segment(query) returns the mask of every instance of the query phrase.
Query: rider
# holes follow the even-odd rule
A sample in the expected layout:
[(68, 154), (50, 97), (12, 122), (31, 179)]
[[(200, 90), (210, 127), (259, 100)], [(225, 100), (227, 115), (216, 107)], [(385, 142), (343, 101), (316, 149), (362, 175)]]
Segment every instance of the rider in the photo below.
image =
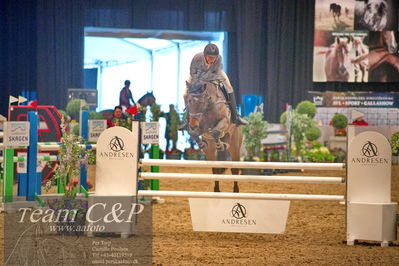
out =
[[(124, 83), (125, 85), (120, 92), (119, 102), (119, 106), (120, 106), (125, 109), (124, 110), (129, 108), (134, 105), (135, 105), (135, 103), (133, 99), (131, 90), (129, 89), (131, 82), (128, 80), (127, 79)], [(132, 105), (130, 102), (130, 101), (133, 103)]]
[[(204, 51), (196, 54), (193, 58), (191, 62), (190, 69), (190, 76), (188, 79), (188, 83), (196, 82), (194, 81), (198, 80), (213, 81), (217, 81), (225, 96), (229, 107), (231, 112), (231, 118), (232, 122), (238, 125), (246, 125), (249, 123), (240, 117), (237, 110), (237, 106), (233, 88), (226, 74), (222, 69), (223, 67), (221, 54), (220, 56), (218, 47), (214, 44), (209, 44), (205, 46)], [(181, 128), (187, 127), (187, 120), (185, 123)], [(187, 97), (187, 91), (184, 96), (185, 102)]]

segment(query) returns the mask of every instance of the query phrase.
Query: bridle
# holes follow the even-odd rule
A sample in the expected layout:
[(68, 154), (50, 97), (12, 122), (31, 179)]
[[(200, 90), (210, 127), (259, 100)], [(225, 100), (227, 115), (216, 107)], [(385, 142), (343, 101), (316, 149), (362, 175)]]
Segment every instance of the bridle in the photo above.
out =
[[(189, 113), (190, 117), (198, 121), (202, 118), (202, 116), (206, 113), (214, 106), (221, 103), (226, 104), (226, 100), (224, 99), (220, 99), (223, 97), (218, 97), (217, 101), (213, 103), (211, 101), (212, 97), (208, 95), (208, 87), (206, 86), (204, 90), (202, 92), (198, 93), (189, 93), (189, 95), (195, 98), (201, 99), (197, 102), (201, 104), (206, 104), (206, 105), (205, 109), (201, 112), (194, 113), (190, 112)], [(219, 89), (219, 85), (211, 82), (208, 82), (217, 86), (218, 91)], [(185, 106), (185, 111), (187, 108), (190, 104), (190, 102)], [(206, 102), (206, 98), (208, 99)]]

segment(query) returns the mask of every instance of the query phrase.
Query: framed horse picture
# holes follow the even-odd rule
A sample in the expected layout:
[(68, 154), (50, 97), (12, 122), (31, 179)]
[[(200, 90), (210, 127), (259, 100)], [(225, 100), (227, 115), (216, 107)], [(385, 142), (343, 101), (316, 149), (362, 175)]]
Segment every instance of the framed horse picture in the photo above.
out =
[(399, 3), (395, 0), (315, 0), (315, 22), (313, 64), (313, 82), (399, 82), (399, 47), (398, 43), (399, 37)]

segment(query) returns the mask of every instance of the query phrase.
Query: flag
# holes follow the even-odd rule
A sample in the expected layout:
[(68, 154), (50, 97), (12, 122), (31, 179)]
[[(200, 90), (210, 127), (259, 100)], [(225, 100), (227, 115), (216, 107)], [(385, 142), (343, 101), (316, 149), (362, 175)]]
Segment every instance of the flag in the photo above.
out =
[(353, 109), (351, 113), (352, 119), (353, 120), (355, 120), (364, 116), (364, 113), (361, 112), (354, 109)]
[(9, 105), (10, 105), (15, 102), (18, 102), (18, 98), (14, 97), (10, 95), (9, 98)]
[(23, 97), (24, 96), (19, 96), (18, 99), (18, 104), (20, 104), (27, 101), (27, 98)]
[(38, 104), (38, 100), (33, 100), (35, 101), (30, 101), (29, 104), (29, 106), (36, 108)]

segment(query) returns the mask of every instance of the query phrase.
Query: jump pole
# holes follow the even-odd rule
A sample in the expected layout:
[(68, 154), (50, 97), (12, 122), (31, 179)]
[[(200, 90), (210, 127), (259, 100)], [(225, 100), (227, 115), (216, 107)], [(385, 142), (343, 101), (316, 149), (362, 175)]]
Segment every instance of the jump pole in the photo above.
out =
[[(159, 159), (159, 145), (155, 144), (152, 144), (151, 147), (150, 153), (150, 157), (153, 159)], [(160, 182), (159, 179), (153, 178), (155, 179), (151, 179), (151, 186), (150, 184), (151, 190), (159, 190), (160, 186)], [(159, 166), (151, 166), (151, 172), (154, 173), (159, 173)]]
[(5, 148), (4, 150), (4, 154), (3, 161), (4, 159), (4, 164), (3, 191), (3, 202), (7, 203), (8, 202), (12, 202), (13, 200), (13, 193), (14, 165), (14, 149), (10, 148)]
[(341, 163), (300, 163), (288, 162), (284, 163), (278, 162), (254, 162), (232, 161), (213, 161), (191, 160), (187, 161), (177, 160), (141, 159), (139, 163), (143, 166), (155, 166), (153, 165), (162, 166), (187, 167), (206, 168), (244, 168), (267, 169), (294, 169), (317, 170), (342, 170), (345, 168), (345, 164)]
[(152, 196), (165, 197), (174, 197), (197, 198), (216, 198), (239, 199), (252, 199), (275, 200), (300, 200), (333, 201), (344, 201), (346, 196), (340, 195), (318, 195), (296, 194), (280, 194), (258, 193), (243, 193), (221, 192), (205, 192), (183, 191), (160, 191), (142, 190), (138, 190), (138, 196), (148, 197)]
[(228, 175), (206, 174), (197, 174), (175, 173), (153, 173), (143, 172), (138, 175), (144, 179), (149, 179), (153, 180), (158, 179), (171, 179), (202, 180), (225, 181), (255, 182), (267, 182), (290, 183), (312, 183), (335, 184), (341, 184), (345, 183), (345, 178), (341, 177), (332, 177), (292, 176), (279, 176), (245, 175)]
[[(89, 112), (85, 110), (82, 110), (81, 113), (81, 118), (80, 129), (83, 143), (88, 140), (88, 126)], [(82, 165), (80, 168), (80, 185), (84, 187), (87, 191), (88, 188), (87, 181), (87, 170), (86, 166)], [(79, 188), (81, 187), (79, 186), (78, 186)]]

